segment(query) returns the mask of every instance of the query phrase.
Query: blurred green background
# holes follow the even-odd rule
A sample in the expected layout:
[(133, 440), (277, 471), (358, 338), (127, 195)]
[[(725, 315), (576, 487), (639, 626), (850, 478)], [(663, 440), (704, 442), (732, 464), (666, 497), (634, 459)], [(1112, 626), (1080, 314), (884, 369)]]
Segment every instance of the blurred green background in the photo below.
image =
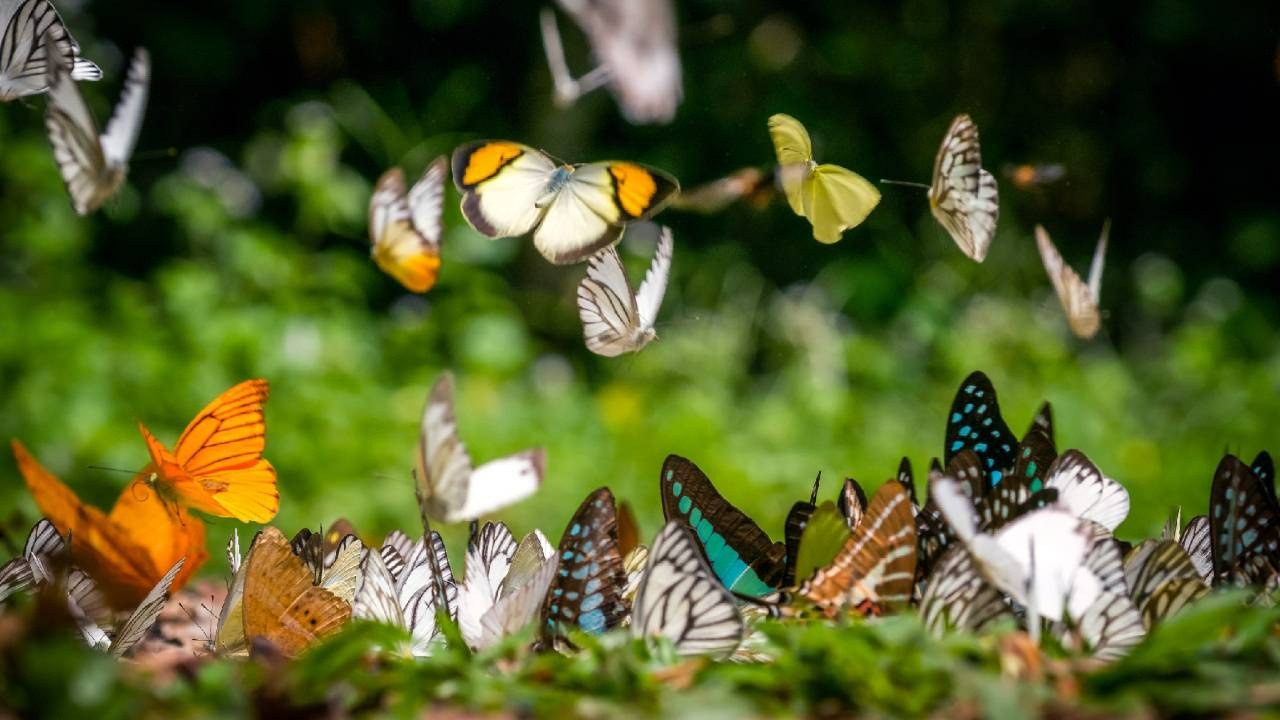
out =
[[(539, 525), (554, 539), (586, 492), (605, 483), (634, 505), (647, 535), (661, 522), (655, 481), (664, 456), (678, 452), (701, 464), (728, 497), (779, 537), (785, 510), (822, 470), (828, 498), (847, 474), (874, 488), (908, 455), (920, 471), (942, 448), (946, 412), (959, 381), (974, 368), (992, 376), (1008, 423), (1020, 433), (1043, 398), (1054, 402), (1060, 447), (1080, 447), (1131, 490), (1134, 505), (1121, 537), (1154, 533), (1173, 505), (1203, 513), (1218, 456), (1276, 448), (1280, 377), (1275, 278), (1280, 265), (1278, 7), (1259, 2), (1227, 8), (1188, 0), (988, 3), (962, 8), (934, 0), (899, 3), (678, 1), (685, 98), (670, 126), (627, 125), (607, 91), (556, 109), (537, 27), (539, 4), (449, 0), (378, 3), (297, 2), (111, 3), (57, 3), (88, 57), (103, 65), (106, 80), (81, 86), (102, 121), (117, 97), (125, 57), (139, 44), (152, 50), (152, 100), (126, 189), (94, 217), (74, 216), (44, 138), (41, 97), (0, 107), (0, 435), (17, 437), (82, 496), (107, 508), (129, 477), (88, 467), (140, 468), (147, 458), (134, 421), (142, 419), (168, 444), (206, 401), (242, 378), (270, 379), (267, 456), (279, 470), (282, 504), (277, 523), (289, 532), (347, 516), (369, 537), (418, 525), (410, 477), (422, 401), (442, 368), (457, 372), (460, 430), (477, 462), (538, 444), (550, 453), (544, 490), (504, 515), (518, 532)], [(430, 159), (473, 137), (516, 138), (573, 161), (620, 157), (662, 166), (689, 188), (742, 167), (772, 165), (766, 117), (784, 111), (807, 123), (820, 158), (877, 177), (927, 181), (938, 142), (954, 113), (970, 112), (981, 128), (985, 163), (1002, 180), (999, 234), (984, 265), (966, 259), (931, 218), (923, 192), (890, 186), (868, 222), (827, 247), (784, 204), (734, 206), (710, 217), (665, 211), (677, 241), (673, 277), (657, 328), (662, 339), (634, 358), (600, 359), (584, 350), (573, 296), (583, 268), (548, 266), (525, 240), (487, 241), (465, 225), (450, 187), (443, 272), (430, 294), (410, 297), (367, 259), (366, 204), (373, 180), (392, 164), (416, 176)], [(1087, 343), (1071, 337), (1030, 235), (1043, 222), (1070, 263), (1084, 270), (1104, 218), (1113, 218), (1101, 334)], [(0, 520), (19, 539), (36, 512), (11, 461), (0, 462)], [(1006, 165), (1060, 162), (1067, 177), (1050, 187), (1020, 191), (1001, 174)], [(561, 15), (570, 63), (579, 75), (591, 66), (583, 36)], [(212, 570), (234, 522), (211, 520)], [(651, 247), (624, 242), (636, 279)]]

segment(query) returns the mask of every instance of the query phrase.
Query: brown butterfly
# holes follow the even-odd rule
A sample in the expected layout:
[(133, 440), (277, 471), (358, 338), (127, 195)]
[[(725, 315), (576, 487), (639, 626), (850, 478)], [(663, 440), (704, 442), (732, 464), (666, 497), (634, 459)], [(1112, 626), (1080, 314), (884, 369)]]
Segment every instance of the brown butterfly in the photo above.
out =
[(288, 656), (297, 655), (318, 640), (339, 630), (351, 618), (351, 605), (326, 588), (314, 585), (314, 574), (292, 550), (289, 542), (279, 530), (268, 526), (257, 537), (244, 564), (242, 607), (244, 637), (251, 643), (255, 637), (264, 637)]

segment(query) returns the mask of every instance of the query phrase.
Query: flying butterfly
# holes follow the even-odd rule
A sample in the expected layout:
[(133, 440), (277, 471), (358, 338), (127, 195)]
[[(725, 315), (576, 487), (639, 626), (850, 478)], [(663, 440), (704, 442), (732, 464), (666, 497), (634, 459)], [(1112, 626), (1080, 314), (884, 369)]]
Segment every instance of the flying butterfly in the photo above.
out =
[(721, 212), (737, 201), (745, 199), (756, 209), (762, 208), (770, 202), (775, 192), (773, 172), (766, 173), (755, 167), (744, 167), (728, 175), (681, 192), (672, 203), (671, 208), (675, 209), (711, 215)]
[(406, 193), (403, 172), (398, 168), (389, 169), (378, 180), (369, 202), (369, 229), (372, 257), (380, 268), (411, 292), (424, 293), (434, 287), (441, 263), (440, 250), (443, 228), (442, 219), (445, 177), (448, 167), (447, 159), (442, 156), (434, 160)]
[(768, 127), (778, 160), (778, 176), (792, 210), (812, 223), (815, 240), (828, 244), (840, 241), (843, 231), (859, 226), (878, 204), (881, 196), (874, 185), (858, 174), (834, 164), (819, 164), (814, 160), (811, 140), (807, 130), (797, 119), (785, 114), (775, 114), (769, 118)]
[(146, 486), (154, 489), (163, 500), (221, 517), (231, 517), (246, 522), (266, 522), (275, 517), (280, 505), (274, 466), (262, 457), (265, 446), (265, 419), (263, 407), (269, 396), (269, 385), (265, 379), (243, 381), (224, 392), (203, 408), (187, 426), (170, 452), (141, 422), (139, 426), (151, 457), (151, 473), (134, 482), (134, 492), (146, 494)]
[(1099, 310), (1101, 283), (1109, 234), (1110, 220), (1104, 224), (1092, 261), (1087, 283), (1066, 263), (1043, 227), (1038, 224), (1035, 228), (1036, 240), (1043, 264), (1067, 316), (1070, 328), (1079, 338), (1088, 339), (1096, 334), (1100, 326), (1101, 315)]
[(562, 536), (555, 555), (559, 566), (542, 605), (541, 620), (541, 639), (545, 647), (551, 647), (571, 629), (593, 634), (600, 634), (617, 626), (624, 620), (628, 609), (621, 596), (627, 580), (618, 546), (616, 506), (613, 494), (606, 486), (589, 494), (571, 518)]
[(0, 102), (8, 102), (23, 97), (43, 92), (47, 89), (49, 66), (57, 64), (70, 69), (70, 79), (77, 81), (98, 81), (103, 75), (97, 65), (79, 56), (80, 49), (50, 1), (46, 0), (0, 0)]
[(1209, 521), (1212, 552), (1214, 585), (1239, 584), (1263, 584), (1276, 574), (1280, 564), (1280, 510), (1266, 486), (1253, 470), (1236, 457), (1228, 454), (1224, 456), (1215, 472), (1211, 491)]
[(77, 86), (70, 70), (59, 61), (48, 63), (48, 101), (45, 124), (56, 161), (76, 212), (83, 215), (93, 212), (118, 191), (124, 182), (128, 161), (139, 136), (146, 104), (150, 77), (149, 55), (145, 49), (138, 48), (131, 63), (119, 101), (104, 132), (100, 135), (95, 120)]
[(672, 236), (669, 228), (664, 227), (661, 231), (654, 258), (637, 293), (633, 293), (626, 271), (615, 247), (606, 247), (589, 259), (586, 276), (578, 287), (577, 303), (587, 349), (599, 355), (613, 357), (629, 352), (638, 352), (657, 337), (654, 324), (666, 290), (673, 250)]
[(610, 161), (569, 165), (531, 147), (508, 141), (480, 141), (459, 146), (452, 155), (452, 178), (462, 194), (462, 213), (475, 230), (490, 238), (522, 236), (531, 232), (534, 245), (548, 261), (558, 265), (580, 262), (616, 242), (627, 224), (652, 217), (669, 203), (679, 190), (679, 183), (665, 172), (632, 162)]
[(740, 645), (745, 633), (745, 625), (732, 594), (719, 582), (705, 558), (700, 545), (688, 526), (676, 519), (667, 523), (655, 538), (633, 607), (630, 630), (633, 637), (664, 636), (672, 642), (677, 654), (727, 656)]
[(680, 456), (669, 455), (663, 465), (660, 480), (661, 501), (666, 522), (678, 519), (688, 524), (697, 536), (716, 575), (728, 590), (738, 594), (759, 597), (769, 594), (779, 587), (786, 570), (786, 545), (775, 542), (752, 520), (722, 497), (706, 475), (690, 461)]
[(1025, 192), (1042, 189), (1060, 180), (1066, 176), (1066, 169), (1064, 165), (1056, 163), (1025, 163), (1017, 165), (1005, 165), (1003, 169), (1004, 176), (1013, 183), (1016, 188)]
[(418, 501), (423, 517), (448, 523), (479, 518), (527, 498), (540, 487), (545, 467), (545, 451), (541, 449), (527, 450), (474, 468), (467, 450), (457, 433), (452, 374), (445, 372), (433, 385), (422, 415), (416, 483)]

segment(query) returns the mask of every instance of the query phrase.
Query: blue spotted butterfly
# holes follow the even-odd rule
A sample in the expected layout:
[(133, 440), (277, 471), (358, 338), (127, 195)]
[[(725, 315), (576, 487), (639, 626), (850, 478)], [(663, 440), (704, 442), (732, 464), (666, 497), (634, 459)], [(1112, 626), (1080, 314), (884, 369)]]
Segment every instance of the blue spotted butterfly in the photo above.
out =
[(982, 461), (987, 477), (992, 485), (998, 484), (1004, 473), (1015, 466), (1018, 441), (1001, 416), (994, 387), (984, 373), (976, 370), (965, 379), (955, 397), (948, 417), (944, 461), (947, 465), (961, 451), (972, 450)]
[(627, 579), (618, 543), (617, 514), (614, 496), (606, 486), (589, 494), (571, 518), (557, 548), (558, 570), (543, 602), (541, 631), (543, 644), (548, 647), (572, 629), (599, 635), (619, 625), (629, 610), (622, 595)]
[(786, 548), (783, 543), (775, 542), (753, 521), (721, 496), (704, 473), (690, 461), (680, 456), (669, 455), (664, 464), (660, 480), (661, 497), (665, 521), (682, 520), (694, 531), (717, 577), (731, 591), (741, 595), (759, 597), (769, 594), (780, 586), (786, 571)]
[(1273, 489), (1250, 467), (1229, 453), (1221, 461), (1215, 473), (1211, 493), (1209, 520), (1213, 568), (1214, 585), (1239, 584), (1264, 584), (1280, 570), (1280, 508), (1272, 495)]

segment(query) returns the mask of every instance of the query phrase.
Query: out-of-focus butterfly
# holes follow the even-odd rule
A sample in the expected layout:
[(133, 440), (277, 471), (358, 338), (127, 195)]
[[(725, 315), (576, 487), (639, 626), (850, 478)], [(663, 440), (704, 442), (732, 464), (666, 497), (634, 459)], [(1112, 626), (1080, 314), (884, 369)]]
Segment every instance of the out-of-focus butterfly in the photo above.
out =
[(1124, 569), (1130, 598), (1140, 613), (1147, 628), (1172, 615), (1191, 602), (1209, 593), (1209, 588), (1201, 579), (1199, 573), (1182, 547), (1176, 540), (1145, 540), (1129, 552), (1124, 559)]
[(452, 155), (452, 178), (463, 195), (461, 208), (464, 216), (476, 231), (491, 238), (522, 236), (531, 232), (535, 247), (549, 261), (556, 264), (578, 263), (617, 241), (627, 223), (650, 218), (666, 206), (680, 189), (677, 180), (664, 172), (632, 162), (610, 161), (569, 165), (531, 147), (508, 141), (480, 141), (459, 146)]
[(1221, 461), (1216, 470), (1211, 490), (1209, 522), (1212, 551), (1214, 585), (1243, 584), (1263, 585), (1280, 571), (1280, 510), (1269, 489), (1254, 471), (1237, 457), (1227, 454)]
[(1146, 637), (1146, 629), (1142, 616), (1122, 587), (1109, 587), (1101, 591), (1075, 624), (1064, 624), (1058, 628), (1058, 636), (1065, 646), (1071, 648), (1081, 645), (1080, 650), (1088, 649), (1093, 658), (1103, 661), (1113, 661), (1126, 655)]
[(886, 481), (874, 495), (861, 522), (856, 526), (830, 564), (819, 568), (799, 586), (795, 594), (832, 616), (846, 608), (853, 608), (863, 612), (879, 612), (895, 610), (905, 606), (911, 596), (914, 583), (917, 546), (912, 504), (907, 490), (899, 483)]
[(80, 48), (67, 29), (51, 2), (47, 0), (0, 0), (0, 101), (7, 102), (23, 97), (43, 92), (47, 89), (49, 66), (57, 64), (70, 69), (70, 79), (77, 81), (98, 81), (103, 75), (97, 65), (79, 56)]
[(1129, 494), (1120, 483), (1104, 475), (1088, 457), (1078, 450), (1067, 450), (1055, 460), (1046, 473), (1045, 487), (1056, 489), (1058, 493), (1057, 501), (1078, 517), (1095, 522), (1113, 532), (1127, 517), (1130, 506)]
[(976, 632), (999, 620), (1013, 618), (1013, 613), (1004, 593), (988, 582), (978, 570), (968, 550), (960, 544), (952, 544), (942, 553), (928, 577), (920, 603), (920, 612), (926, 626), (937, 635), (946, 629)]
[(64, 537), (70, 534), (71, 561), (93, 578), (111, 607), (122, 610), (134, 609), (177, 560), (184, 557), (185, 563), (173, 582), (172, 589), (179, 590), (207, 558), (204, 524), (181, 507), (158, 501), (154, 493), (137, 491), (138, 478), (125, 488), (109, 514), (83, 503), (74, 492), (43, 467), (17, 440), (12, 440), (12, 448), (17, 465), (40, 511)]
[(1192, 518), (1182, 530), (1178, 542), (1186, 552), (1202, 581), (1207, 584), (1212, 584), (1214, 576), (1214, 553), (1209, 519), (1207, 515), (1200, 515)]
[(672, 120), (682, 96), (681, 68), (676, 43), (675, 13), (671, 0), (558, 0), (558, 4), (571, 16), (587, 36), (599, 66), (575, 82), (569, 74), (553, 12), (546, 10), (541, 17), (544, 46), (553, 78), (558, 104), (568, 105), (584, 94), (604, 84), (610, 87), (625, 118), (633, 124), (667, 123)]
[(633, 637), (663, 636), (671, 640), (678, 654), (726, 656), (739, 647), (745, 632), (745, 626), (734, 599), (713, 573), (696, 538), (686, 524), (675, 520), (667, 523), (655, 538), (632, 611), (631, 632)]
[(140, 133), (149, 88), (150, 66), (147, 50), (138, 48), (132, 60), (120, 99), (104, 133), (99, 134), (98, 127), (74, 80), (71, 70), (56, 61), (48, 63), (48, 104), (46, 112), (46, 127), (56, 161), (76, 212), (82, 215), (91, 213), (120, 189), (125, 179), (128, 161)]
[(1066, 314), (1073, 333), (1083, 339), (1089, 339), (1098, 332), (1101, 317), (1099, 309), (1101, 283), (1110, 226), (1109, 219), (1104, 225), (1094, 254), (1087, 283), (1066, 263), (1043, 227), (1038, 224), (1035, 228), (1036, 240), (1043, 264)]
[(722, 211), (734, 203), (745, 198), (756, 208), (762, 208), (770, 202), (775, 193), (773, 172), (766, 173), (755, 167), (745, 167), (728, 175), (681, 192), (671, 204), (672, 209), (676, 209), (705, 214), (714, 214)]
[(660, 491), (665, 521), (680, 520), (688, 524), (698, 538), (715, 574), (730, 591), (742, 595), (758, 597), (769, 594), (779, 587), (786, 570), (786, 548), (783, 543), (775, 542), (752, 520), (722, 497), (706, 475), (690, 461), (680, 456), (669, 455), (664, 463), (660, 480)]
[(814, 159), (811, 141), (806, 129), (798, 120), (786, 114), (775, 114), (769, 118), (768, 125), (778, 160), (778, 176), (791, 208), (796, 214), (809, 219), (813, 227), (814, 238), (823, 243), (834, 243), (840, 240), (844, 230), (859, 226), (878, 204), (881, 196), (873, 184), (854, 172), (833, 164), (818, 164)]
[(617, 543), (616, 508), (613, 495), (607, 487), (602, 487), (589, 495), (572, 516), (556, 549), (558, 568), (543, 603), (541, 617), (541, 643), (551, 648), (572, 629), (598, 635), (617, 626), (626, 618), (628, 608), (621, 596), (626, 584), (626, 575)]
[(786, 517), (784, 524), (784, 542), (786, 549), (786, 569), (780, 583), (784, 588), (794, 585), (796, 574), (796, 565), (802, 537), (809, 522), (817, 508), (817, 496), (821, 479), (820, 471), (814, 482), (809, 499), (794, 502)]
[(324, 535), (304, 528), (290, 541), (291, 548), (312, 573), (314, 584), (330, 591), (349, 604), (353, 602), (360, 579), (360, 568), (365, 550), (363, 543), (354, 535), (350, 534), (344, 536), (332, 553), (326, 553), (324, 547)]
[(416, 484), (418, 501), (424, 518), (448, 522), (473, 520), (518, 502), (532, 495), (540, 486), (545, 466), (545, 452), (541, 449), (528, 450), (473, 468), (467, 449), (457, 434), (452, 374), (445, 372), (434, 384), (422, 414)]
[(1061, 180), (1066, 174), (1066, 169), (1064, 165), (1056, 163), (1026, 163), (1017, 165), (1004, 165), (1003, 174), (1018, 190), (1027, 191), (1038, 190)]
[(152, 461), (151, 474), (134, 482), (131, 491), (145, 495), (149, 485), (162, 499), (217, 516), (231, 517), (247, 522), (267, 522), (277, 514), (279, 502), (275, 468), (261, 456), (265, 447), (265, 421), (263, 406), (270, 394), (267, 380), (256, 379), (242, 382), (224, 392), (202, 409), (188, 425), (170, 452), (144, 425), (138, 423)]
[(994, 386), (982, 371), (974, 371), (962, 382), (953, 401), (947, 420), (944, 463), (948, 463), (963, 450), (971, 450), (981, 459), (984, 471), (992, 485), (998, 484), (1005, 473), (1016, 465), (1018, 441), (1001, 416)]
[(0, 567), (0, 603), (16, 592), (22, 592), (51, 580), (50, 558), (65, 551), (65, 542), (55, 526), (47, 519), (42, 518), (33, 527), (29, 533), (21, 553)]
[(435, 285), (441, 262), (440, 249), (443, 228), (442, 219), (445, 177), (448, 167), (448, 160), (442, 156), (433, 161), (414, 185), (406, 192), (403, 172), (398, 167), (387, 170), (377, 182), (369, 204), (369, 229), (372, 257), (380, 268), (411, 292), (425, 293)]
[[(840, 494), (837, 499), (837, 508), (844, 519), (847, 527), (850, 531), (859, 524), (866, 511), (868, 499), (861, 485), (854, 478), (846, 478), (842, 486)], [(914, 497), (914, 493), (909, 489), (909, 493)]]
[[(106, 607), (95, 585), (87, 575), (80, 575), (68, 580), (68, 607), (86, 643), (91, 647), (108, 652), (117, 658), (122, 656), (136, 645), (153, 626), (166, 603), (168, 593), (175, 578), (182, 569), (185, 559), (181, 557), (165, 574), (124, 621), (108, 630), (103, 628), (99, 608)], [(79, 571), (73, 570), (70, 576), (74, 576)]]
[(633, 293), (626, 271), (615, 247), (606, 247), (589, 260), (586, 276), (578, 287), (577, 302), (587, 348), (596, 354), (613, 357), (629, 352), (638, 352), (657, 337), (653, 327), (667, 286), (673, 250), (671, 229), (664, 227), (661, 231), (654, 258), (637, 293)]
[(466, 554), (464, 579), (459, 587), (458, 606), (458, 623), (465, 641), (474, 649), (481, 634), (481, 618), (497, 602), (502, 581), (509, 571), (512, 558), (517, 548), (517, 541), (504, 523), (485, 523), (483, 527), (473, 532), (469, 540)]

